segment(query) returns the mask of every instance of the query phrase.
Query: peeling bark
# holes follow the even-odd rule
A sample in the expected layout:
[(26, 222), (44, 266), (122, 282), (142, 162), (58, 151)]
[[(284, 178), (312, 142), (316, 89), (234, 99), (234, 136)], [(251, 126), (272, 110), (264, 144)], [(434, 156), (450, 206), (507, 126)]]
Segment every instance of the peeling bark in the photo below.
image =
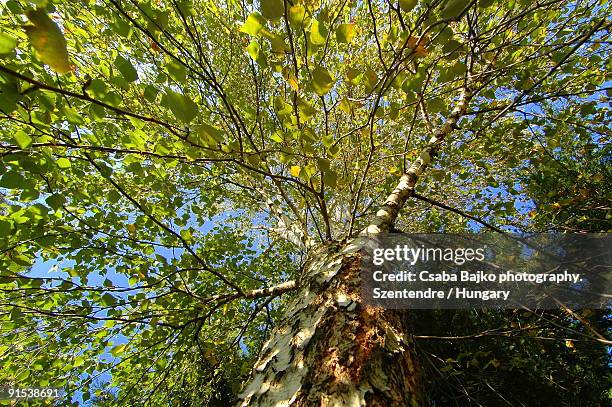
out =
[(400, 313), (361, 305), (360, 266), (360, 250), (366, 242), (366, 238), (358, 238), (342, 247), (334, 243), (320, 247), (312, 252), (299, 285), (299, 289), (293, 303), (288, 306), (286, 312), (271, 338), (263, 347), (260, 360), (255, 365), (251, 379), (240, 397), (239, 406), (421, 406), (422, 393), (419, 372), (411, 345), (403, 333), (405, 331)]

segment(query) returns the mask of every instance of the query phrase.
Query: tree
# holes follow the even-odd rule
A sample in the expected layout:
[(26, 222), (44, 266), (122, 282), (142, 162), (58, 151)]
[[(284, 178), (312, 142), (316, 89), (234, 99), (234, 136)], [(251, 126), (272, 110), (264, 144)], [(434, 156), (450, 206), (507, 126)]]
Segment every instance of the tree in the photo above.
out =
[[(566, 173), (543, 161), (543, 154), (574, 165), (573, 144), (586, 143), (601, 152), (608, 141), (609, 6), (604, 1), (448, 0), (351, 1), (261, 0), (257, 2), (96, 0), (58, 1), (7, 1), (2, 6), (0, 45), (0, 151), (2, 164), (0, 215), (0, 297), (2, 380), (17, 386), (65, 386), (69, 398), (94, 404), (225, 405), (232, 399), (243, 405), (414, 405), (451, 403), (433, 393), (412, 333), (429, 314), (382, 310), (360, 304), (359, 250), (365, 237), (398, 229), (413, 232), (470, 232), (477, 226), (500, 231), (542, 229), (546, 212), (560, 208), (541, 205), (540, 185), (570, 185), (586, 173), (579, 167)], [(552, 340), (567, 339), (584, 318), (572, 319), (545, 333)], [(586, 330), (582, 339), (600, 351), (608, 342), (604, 332)], [(609, 202), (609, 186), (593, 183), (586, 193), (597, 202)], [(604, 217), (597, 230), (609, 230), (610, 208), (597, 205), (583, 208)], [(494, 312), (484, 325), (508, 322), (507, 315)], [(467, 331), (474, 323), (464, 320), (461, 327)], [(534, 182), (520, 185), (532, 172)], [(602, 356), (592, 366), (608, 363)], [(528, 358), (546, 358), (530, 351)]]

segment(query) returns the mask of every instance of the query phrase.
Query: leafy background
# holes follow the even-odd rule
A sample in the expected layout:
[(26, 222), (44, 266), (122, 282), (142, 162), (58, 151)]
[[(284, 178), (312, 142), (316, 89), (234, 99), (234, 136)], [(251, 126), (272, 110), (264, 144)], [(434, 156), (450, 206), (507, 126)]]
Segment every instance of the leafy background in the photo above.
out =
[[(606, 1), (340, 1), (140, 1), (132, 0), (22, 1), (2, 1), (0, 44), (0, 320), (0, 380), (13, 386), (62, 386), (75, 404), (226, 405), (238, 391), (278, 313), (291, 295), (246, 298), (245, 292), (295, 279), (308, 250), (321, 241), (346, 239), (363, 228), (436, 129), (452, 111), (462, 87), (469, 85), (476, 93), (466, 115), (431, 166), (395, 227), (409, 232), (470, 232), (478, 230), (595, 232), (611, 230), (609, 119), (610, 76), (609, 5)], [(454, 313), (431, 311), (410, 314), (415, 336), (439, 336), (418, 341), (431, 397), (439, 405), (606, 405), (610, 399), (609, 349), (592, 332), (610, 337), (609, 313), (586, 309), (577, 317), (562, 313), (483, 312), (474, 310)], [(483, 338), (443, 339), (485, 332)]]

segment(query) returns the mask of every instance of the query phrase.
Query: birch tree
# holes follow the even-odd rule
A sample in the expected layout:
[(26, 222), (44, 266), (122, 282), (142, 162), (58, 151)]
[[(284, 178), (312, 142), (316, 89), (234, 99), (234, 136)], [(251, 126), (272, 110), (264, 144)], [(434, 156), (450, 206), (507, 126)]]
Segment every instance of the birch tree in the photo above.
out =
[[(471, 232), (483, 229), (500, 233), (549, 229), (568, 205), (581, 208), (581, 188), (574, 189), (573, 201), (557, 195), (537, 196), (540, 184), (567, 176), (566, 186), (588, 184), (584, 189), (598, 202), (596, 231), (610, 231), (609, 176), (610, 13), (607, 1), (431, 0), (370, 1), (322, 0), (207, 1), (208, 0), (136, 1), (137, 0), (3, 1), (0, 32), (0, 379), (16, 387), (48, 386), (65, 388), (64, 401), (91, 405), (420, 406), (435, 403), (427, 384), (432, 382), (413, 330), (428, 314), (366, 307), (360, 299), (360, 249), (371, 236), (389, 232)], [(604, 326), (585, 326), (587, 319), (570, 315), (551, 328), (541, 314), (533, 324), (544, 327), (539, 335), (563, 343), (577, 338), (604, 352), (609, 343)], [(554, 165), (572, 165), (577, 144), (601, 152), (602, 165), (561, 173)], [(499, 312), (491, 318), (502, 332), (509, 317)], [(533, 335), (513, 330), (510, 340), (533, 341)], [(520, 374), (524, 366), (503, 366), (498, 369)]]

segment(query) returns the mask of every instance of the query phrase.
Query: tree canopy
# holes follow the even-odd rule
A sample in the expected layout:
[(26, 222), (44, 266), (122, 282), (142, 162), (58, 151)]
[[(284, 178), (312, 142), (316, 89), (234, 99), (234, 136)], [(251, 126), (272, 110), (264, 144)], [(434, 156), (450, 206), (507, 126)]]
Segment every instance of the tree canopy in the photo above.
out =
[[(610, 154), (610, 11), (608, 1), (448, 0), (357, 1), (353, 0), (148, 0), (6, 0), (0, 6), (0, 381), (21, 386), (65, 387), (68, 400), (103, 405), (224, 405), (234, 398), (293, 289), (309, 250), (326, 241), (345, 241), (364, 229), (407, 170), (418, 167), (416, 186), (394, 227), (408, 232), (541, 231), (608, 231), (612, 230)], [(578, 381), (594, 405), (604, 405), (610, 385), (607, 351), (575, 317), (494, 313), (481, 318), (477, 311), (438, 316), (441, 325), (428, 325), (432, 315), (414, 313), (416, 333), (452, 336), (441, 321), (457, 321), (459, 333), (511, 331), (500, 350), (514, 345), (510, 358), (467, 347), (470, 357), (432, 360), (432, 374), (458, 381), (473, 400), (494, 403), (510, 396), (497, 386), (531, 369), (530, 358), (539, 360), (536, 373), (515, 386), (544, 382), (572, 363), (577, 367), (567, 378), (547, 383), (551, 394), (570, 395), (573, 380), (588, 371), (603, 372), (591, 381)], [(487, 386), (475, 380), (464, 360), (477, 360), (477, 370), (501, 374)], [(584, 311), (598, 332), (610, 334), (606, 314)], [(579, 357), (574, 339), (587, 341), (582, 350), (593, 357)], [(554, 352), (563, 362), (547, 359)], [(540, 343), (554, 339), (551, 349)]]

